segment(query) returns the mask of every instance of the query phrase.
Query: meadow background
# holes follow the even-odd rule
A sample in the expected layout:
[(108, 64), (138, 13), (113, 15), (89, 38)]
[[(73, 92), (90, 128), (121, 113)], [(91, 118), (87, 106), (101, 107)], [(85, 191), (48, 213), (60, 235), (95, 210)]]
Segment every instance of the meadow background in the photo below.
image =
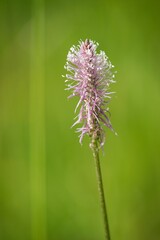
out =
[(64, 79), (60, 76), (65, 73), (64, 66), (68, 49), (80, 39), (90, 38), (99, 42), (100, 48), (105, 51), (118, 72), (116, 77), (117, 83), (112, 86), (112, 90), (117, 92), (113, 97), (110, 107), (112, 123), (119, 136), (117, 137), (107, 129), (107, 139), (101, 161), (110, 225), (112, 240), (160, 240), (160, 68), (159, 64), (160, 58), (160, 3), (155, 0), (151, 1), (137, 0), (115, 0), (111, 1), (99, 0), (74, 1), (56, 0), (0, 0), (0, 240), (97, 240), (104, 239), (103, 226), (99, 204), (94, 164), (91, 152), (88, 147), (88, 138), (84, 140), (83, 147), (79, 144), (77, 134), (69, 127), (73, 124), (74, 110), (77, 99), (67, 100), (68, 92), (64, 91)]

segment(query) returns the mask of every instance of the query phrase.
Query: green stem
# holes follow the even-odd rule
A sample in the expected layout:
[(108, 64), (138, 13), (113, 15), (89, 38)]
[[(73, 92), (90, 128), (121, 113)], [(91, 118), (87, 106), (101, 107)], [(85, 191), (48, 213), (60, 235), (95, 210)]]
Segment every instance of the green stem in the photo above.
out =
[(45, 0), (33, 0), (32, 10), (31, 29), (31, 39), (30, 43), (31, 49), (30, 86), (30, 104), (29, 108), (30, 122), (30, 173), (31, 195), (31, 240), (47, 240), (46, 198), (46, 145), (45, 138), (46, 134), (45, 129)]
[(104, 224), (105, 230), (105, 238), (106, 240), (110, 240), (110, 234), (108, 220), (107, 214), (107, 210), (105, 200), (103, 185), (101, 169), (100, 165), (99, 152), (98, 148), (97, 143), (95, 143), (93, 148), (92, 149), (95, 162), (96, 172), (97, 176), (98, 188), (99, 193), (100, 201), (102, 212)]

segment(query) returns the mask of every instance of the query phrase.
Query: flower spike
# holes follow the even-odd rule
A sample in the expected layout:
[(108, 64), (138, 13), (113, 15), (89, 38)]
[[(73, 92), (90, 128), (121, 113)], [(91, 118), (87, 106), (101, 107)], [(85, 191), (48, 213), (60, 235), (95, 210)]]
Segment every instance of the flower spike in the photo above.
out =
[(67, 62), (65, 66), (66, 70), (69, 72), (66, 76), (67, 90), (71, 90), (72, 94), (68, 97), (78, 96), (80, 98), (75, 110), (75, 113), (80, 107), (79, 113), (77, 117), (77, 121), (73, 125), (73, 126), (82, 122), (83, 126), (76, 131), (80, 133), (80, 144), (83, 138), (87, 133), (91, 138), (91, 148), (93, 143), (97, 141), (100, 147), (104, 145), (105, 140), (104, 127), (102, 126), (106, 126), (112, 130), (113, 130), (108, 115), (108, 106), (107, 108), (108, 101), (106, 101), (107, 98), (110, 99), (113, 92), (110, 92), (109, 89), (110, 83), (114, 83), (114, 74), (112, 70), (114, 66), (111, 63), (106, 55), (104, 51), (97, 52), (98, 43), (88, 39), (84, 41), (80, 41), (78, 46), (71, 47), (69, 52), (67, 56)]

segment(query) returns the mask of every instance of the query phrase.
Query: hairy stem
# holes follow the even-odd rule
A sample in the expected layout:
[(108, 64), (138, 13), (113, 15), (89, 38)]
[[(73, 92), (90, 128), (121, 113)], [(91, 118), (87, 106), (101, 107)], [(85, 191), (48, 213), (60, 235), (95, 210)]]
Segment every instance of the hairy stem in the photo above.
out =
[(100, 200), (101, 208), (103, 217), (105, 232), (105, 238), (106, 240), (110, 240), (110, 234), (108, 220), (107, 214), (107, 210), (105, 200), (103, 185), (101, 169), (100, 165), (99, 152), (98, 147), (96, 142), (92, 148), (94, 158), (95, 162), (96, 173), (97, 177), (98, 188)]

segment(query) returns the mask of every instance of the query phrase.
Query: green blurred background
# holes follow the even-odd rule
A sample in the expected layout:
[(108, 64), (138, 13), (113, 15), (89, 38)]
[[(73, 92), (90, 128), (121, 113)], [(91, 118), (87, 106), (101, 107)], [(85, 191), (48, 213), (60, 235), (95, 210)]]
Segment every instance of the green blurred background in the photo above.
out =
[(60, 76), (65, 73), (64, 66), (68, 49), (80, 39), (90, 38), (99, 42), (100, 48), (105, 51), (118, 72), (116, 77), (118, 82), (112, 86), (112, 90), (117, 92), (113, 97), (110, 107), (112, 123), (119, 136), (117, 137), (107, 129), (107, 140), (101, 160), (102, 170), (106, 195), (112, 240), (160, 240), (160, 89), (160, 69), (159, 65), (160, 53), (160, 5), (159, 1), (121, 0), (106, 1), (102, 0), (82, 1), (48, 0), (0, 0), (0, 240), (97, 240), (104, 239), (103, 226), (99, 204), (94, 164), (91, 152), (88, 147), (88, 138), (84, 140), (83, 147), (79, 144), (78, 137), (70, 127), (73, 123), (74, 111), (77, 99), (67, 100), (68, 92), (64, 91), (64, 79)]

